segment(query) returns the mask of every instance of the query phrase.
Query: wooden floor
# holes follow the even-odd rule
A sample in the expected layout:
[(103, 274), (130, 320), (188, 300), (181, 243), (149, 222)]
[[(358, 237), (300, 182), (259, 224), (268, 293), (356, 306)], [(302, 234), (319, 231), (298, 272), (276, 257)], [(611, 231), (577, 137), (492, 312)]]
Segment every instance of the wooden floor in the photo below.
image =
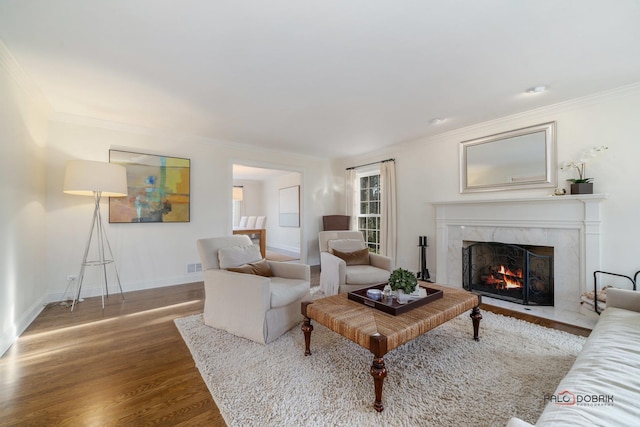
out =
[[(174, 324), (173, 319), (203, 312), (204, 291), (202, 282), (126, 293), (124, 303), (117, 294), (110, 297), (103, 312), (99, 298), (89, 298), (78, 305), (73, 313), (58, 304), (50, 304), (0, 360), (0, 426), (122, 426), (225, 426), (224, 422), (196, 367), (189, 351)], [(545, 326), (584, 336), (588, 335), (588, 330), (484, 305), (483, 309), (520, 318)], [(312, 269), (312, 284), (318, 284), (318, 271)]]
[(202, 282), (191, 284), (127, 293), (123, 303), (119, 294), (111, 295), (103, 312), (100, 298), (89, 298), (78, 305), (73, 313), (58, 304), (49, 305), (0, 360), (0, 426), (226, 426), (197, 369), (190, 353), (173, 322), (175, 318), (203, 312), (204, 291)]

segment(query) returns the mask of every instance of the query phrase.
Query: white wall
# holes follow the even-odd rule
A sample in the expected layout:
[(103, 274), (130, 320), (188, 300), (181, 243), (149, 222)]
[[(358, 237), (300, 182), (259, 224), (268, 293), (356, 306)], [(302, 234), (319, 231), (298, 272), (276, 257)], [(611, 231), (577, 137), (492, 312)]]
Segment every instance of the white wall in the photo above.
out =
[(243, 200), (241, 204), (241, 211), (238, 217), (243, 216), (257, 216), (266, 215), (266, 209), (264, 191), (264, 184), (262, 181), (254, 180), (233, 180), (233, 186), (243, 186)]
[[(125, 292), (131, 290), (183, 283), (200, 280), (200, 276), (186, 275), (186, 264), (199, 261), (195, 245), (197, 238), (231, 234), (232, 222), (232, 163), (258, 162), (265, 167), (300, 170), (304, 176), (302, 202), (303, 208), (309, 212), (322, 212), (325, 206), (333, 210), (333, 197), (317, 197), (329, 193), (325, 178), (329, 173), (330, 165), (328, 160), (269, 151), (201, 138), (163, 134), (116, 124), (56, 115), (51, 124), (47, 160), (47, 205), (49, 211), (47, 241), (47, 281), (51, 299), (61, 296), (66, 286), (66, 275), (78, 273), (91, 218), (92, 208), (91, 198), (62, 194), (62, 182), (66, 160), (74, 158), (107, 161), (109, 148), (191, 158), (191, 223), (106, 224)], [(311, 264), (318, 264), (317, 236), (318, 230), (316, 218), (304, 217), (303, 260)], [(93, 283), (85, 285), (83, 295), (100, 295), (97, 278)], [(103, 215), (108, 213), (108, 205), (103, 201)]]
[[(610, 149), (588, 166), (588, 177), (594, 177), (594, 192), (610, 195), (602, 206), (603, 224), (601, 268), (630, 275), (640, 268), (640, 260), (637, 255), (637, 242), (640, 235), (640, 223), (636, 220), (640, 207), (640, 194), (636, 176), (640, 149), (640, 84), (617, 90), (449, 132), (433, 137), (420, 139), (396, 146), (379, 153), (342, 160), (334, 170), (391, 157), (396, 157), (398, 193), (398, 265), (418, 271), (419, 266), (418, 251), (416, 247), (418, 235), (429, 236), (428, 265), (433, 278), (436, 274), (435, 213), (429, 202), (468, 199), (490, 199), (546, 195), (551, 193), (553, 189), (538, 189), (468, 194), (459, 194), (458, 147), (459, 142), (550, 121), (557, 121), (557, 143), (558, 161), (577, 160), (583, 150), (594, 146), (607, 145)], [(568, 188), (567, 178), (575, 178), (575, 173), (559, 172), (559, 187)]]
[(0, 324), (0, 356), (4, 353), (42, 309), (46, 297), (45, 246), (46, 225), (44, 148), (47, 135), (47, 121), (51, 110), (36, 89), (32, 87), (2, 43), (0, 42), (0, 200), (2, 204), (0, 211)]

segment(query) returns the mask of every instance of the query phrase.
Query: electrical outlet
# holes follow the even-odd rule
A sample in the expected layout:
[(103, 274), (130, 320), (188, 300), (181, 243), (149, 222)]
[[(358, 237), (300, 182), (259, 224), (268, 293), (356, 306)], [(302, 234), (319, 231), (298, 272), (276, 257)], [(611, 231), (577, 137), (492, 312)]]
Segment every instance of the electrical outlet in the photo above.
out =
[(77, 279), (77, 275), (73, 274), (69, 274), (68, 276), (67, 274), (67, 281), (75, 281)]

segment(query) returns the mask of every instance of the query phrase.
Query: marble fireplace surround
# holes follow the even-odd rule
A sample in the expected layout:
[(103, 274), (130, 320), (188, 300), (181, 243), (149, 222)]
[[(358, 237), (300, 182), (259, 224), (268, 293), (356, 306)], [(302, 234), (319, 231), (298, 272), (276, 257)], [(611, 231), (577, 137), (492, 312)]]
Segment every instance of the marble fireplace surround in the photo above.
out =
[(485, 302), (540, 316), (581, 326), (591, 327), (597, 318), (595, 313), (580, 307), (579, 298), (582, 293), (593, 288), (592, 272), (600, 268), (600, 230), (601, 220), (600, 205), (608, 196), (601, 194), (585, 195), (547, 196), (526, 198), (434, 202), (436, 213), (436, 257), (437, 261), (436, 282), (462, 288), (462, 248), (465, 241), (497, 242), (524, 245), (550, 246), (554, 248), (554, 307), (525, 306), (484, 297)]

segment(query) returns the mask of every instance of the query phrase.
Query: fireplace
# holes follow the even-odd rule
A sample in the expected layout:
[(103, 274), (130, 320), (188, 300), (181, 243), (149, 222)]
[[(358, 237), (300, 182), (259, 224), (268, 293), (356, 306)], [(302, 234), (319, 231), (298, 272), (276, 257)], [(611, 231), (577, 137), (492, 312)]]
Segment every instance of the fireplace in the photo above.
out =
[(463, 287), (468, 290), (473, 291), (495, 298), (526, 305), (554, 306), (553, 280), (554, 264), (553, 247), (509, 244), (493, 242), (464, 241), (462, 252), (462, 267)]

